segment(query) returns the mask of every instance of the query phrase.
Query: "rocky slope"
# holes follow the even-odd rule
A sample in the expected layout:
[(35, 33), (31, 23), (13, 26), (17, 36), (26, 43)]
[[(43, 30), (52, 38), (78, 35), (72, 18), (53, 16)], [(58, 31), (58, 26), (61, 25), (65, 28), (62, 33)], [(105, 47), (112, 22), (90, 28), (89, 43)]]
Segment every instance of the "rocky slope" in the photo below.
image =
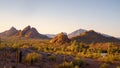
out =
[(0, 36), (6, 36), (7, 37), (14, 36), (18, 31), (16, 28), (12, 27), (10, 29), (5, 31), (1, 33), (0, 32)]
[(57, 43), (62, 44), (71, 42), (70, 41), (70, 40), (67, 35), (62, 32), (59, 34), (49, 42), (52, 43)]
[(22, 30), (19, 30), (18, 33), (17, 32), (15, 36), (21, 37), (32, 38), (44, 39), (48, 39), (49, 38), (45, 35), (40, 34), (34, 27), (28, 26)]
[(120, 42), (120, 40), (116, 38), (112, 37), (106, 37), (92, 30), (84, 32), (78, 36), (70, 38), (72, 39), (70, 40), (76, 40), (78, 42), (85, 42), (89, 43), (94, 42)]
[(71, 38), (77, 36), (86, 31), (88, 30), (83, 29), (79, 29), (72, 32), (73, 33), (68, 34), (68, 37)]
[(11, 29), (1, 33), (0, 34), (1, 38), (3, 35), (3, 37), (7, 37), (7, 38), (11, 37), (18, 38), (19, 37), (26, 38), (39, 39), (49, 39), (46, 35), (40, 34), (36, 29), (36, 28), (29, 26), (26, 27), (22, 30), (17, 30), (16, 28), (12, 27)]

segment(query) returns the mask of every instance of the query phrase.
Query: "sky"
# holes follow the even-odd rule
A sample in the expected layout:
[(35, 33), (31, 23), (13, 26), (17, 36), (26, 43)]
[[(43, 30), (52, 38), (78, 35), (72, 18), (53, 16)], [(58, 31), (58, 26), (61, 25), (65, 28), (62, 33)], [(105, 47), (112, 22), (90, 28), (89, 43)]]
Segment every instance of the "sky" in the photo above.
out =
[(29, 25), (36, 28), (40, 33), (45, 34), (56, 34), (61, 32), (65, 32), (70, 33), (76, 30), (81, 28), (84, 29), (91, 30), (91, 29), (96, 31), (117, 37), (120, 37), (120, 0), (0, 0), (0, 32), (2, 32), (9, 29), (13, 26), (19, 30), (19, 29), (23, 29), (25, 27)]

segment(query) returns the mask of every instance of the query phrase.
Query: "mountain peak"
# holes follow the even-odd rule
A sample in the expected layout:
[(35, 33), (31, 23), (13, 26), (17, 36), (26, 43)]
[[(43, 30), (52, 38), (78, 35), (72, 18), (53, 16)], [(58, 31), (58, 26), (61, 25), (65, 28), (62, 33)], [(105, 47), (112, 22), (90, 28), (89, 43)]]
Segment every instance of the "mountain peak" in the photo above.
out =
[(10, 29), (11, 30), (18, 30), (16, 28), (12, 26)]
[(88, 31), (84, 29), (82, 29), (81, 28), (77, 30), (72, 32), (73, 33), (68, 34), (68, 37), (71, 38), (79, 35), (82, 34), (82, 33)]
[(49, 38), (45, 35), (40, 34), (36, 29), (36, 28), (29, 26), (25, 27), (22, 31), (19, 31), (16, 35), (16, 36), (29, 38), (36, 38), (43, 39), (47, 39)]
[(22, 30), (32, 29), (31, 28), (31, 26), (29, 25)]
[(18, 31), (15, 27), (11, 27), (9, 30), (5, 31), (0, 34), (2, 36), (7, 36), (7, 37), (15, 35)]
[(62, 32), (58, 35), (67, 35), (67, 33), (63, 32)]
[(85, 30), (86, 32), (86, 29), (81, 28), (79, 29), (77, 30)]
[(96, 32), (94, 30), (90, 30), (87, 32)]

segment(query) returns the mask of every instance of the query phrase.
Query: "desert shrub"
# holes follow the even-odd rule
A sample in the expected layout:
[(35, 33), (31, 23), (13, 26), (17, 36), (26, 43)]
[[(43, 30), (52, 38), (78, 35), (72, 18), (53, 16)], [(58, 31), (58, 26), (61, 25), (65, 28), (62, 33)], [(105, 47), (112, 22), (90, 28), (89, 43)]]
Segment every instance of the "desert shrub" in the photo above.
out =
[(67, 55), (66, 54), (66, 52), (62, 51), (56, 51), (55, 54)]
[(106, 55), (103, 59), (104, 62), (111, 63), (114, 61), (114, 57), (109, 55), (107, 57)]
[(74, 68), (72, 62), (63, 62), (63, 63), (58, 65), (58, 68)]
[(89, 58), (93, 58), (93, 54), (91, 53), (87, 53), (85, 56)]
[(120, 66), (115, 67), (118, 68), (120, 68)]
[(28, 53), (25, 59), (25, 61), (29, 64), (33, 64), (33, 62), (36, 62), (40, 59), (41, 55), (37, 53), (33, 52), (34, 53)]
[(86, 53), (85, 56), (89, 58), (97, 58), (101, 57), (100, 53)]
[(75, 57), (73, 63), (74, 67), (75, 66), (83, 67), (85, 64), (84, 60), (79, 58), (80, 57)]
[(116, 55), (108, 55), (103, 57), (103, 61), (105, 62), (112, 63), (115, 61), (120, 61), (120, 55), (118, 54), (114, 54)]
[(17, 68), (14, 66), (10, 66), (10, 68)]
[(81, 57), (82, 55), (82, 53), (78, 52), (76, 55), (76, 56)]
[(18, 44), (14, 43), (12, 46), (13, 49), (16, 50), (20, 48), (20, 44)]
[(120, 54), (119, 53), (114, 55), (114, 60), (119, 61), (120, 61)]
[(75, 66), (74, 68), (81, 68), (79, 66)]
[(41, 51), (42, 51), (42, 47), (38, 47), (38, 50)]
[(73, 55), (73, 52), (67, 52), (64, 54), (69, 55)]
[(47, 58), (51, 61), (56, 61), (56, 56), (54, 55), (50, 56)]
[(99, 67), (102, 68), (108, 68), (108, 64), (104, 63)]
[(24, 46), (20, 47), (26, 49), (30, 47), (27, 45), (23, 45)]
[(0, 50), (2, 50), (6, 48), (6, 44), (1, 44), (0, 46)]

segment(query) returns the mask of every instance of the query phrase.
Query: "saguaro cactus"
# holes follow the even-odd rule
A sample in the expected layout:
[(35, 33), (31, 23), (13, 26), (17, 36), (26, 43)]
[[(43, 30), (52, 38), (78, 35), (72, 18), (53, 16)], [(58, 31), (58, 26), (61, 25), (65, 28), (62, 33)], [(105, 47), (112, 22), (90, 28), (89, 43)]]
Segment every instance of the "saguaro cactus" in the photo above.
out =
[(1, 37), (0, 39), (0, 46), (1, 44)]
[(4, 68), (6, 66), (7, 56), (6, 46), (4, 49), (4, 56), (3, 54), (4, 58)]
[(21, 63), (22, 61), (22, 51), (19, 49), (18, 48), (16, 55), (17, 63)]

